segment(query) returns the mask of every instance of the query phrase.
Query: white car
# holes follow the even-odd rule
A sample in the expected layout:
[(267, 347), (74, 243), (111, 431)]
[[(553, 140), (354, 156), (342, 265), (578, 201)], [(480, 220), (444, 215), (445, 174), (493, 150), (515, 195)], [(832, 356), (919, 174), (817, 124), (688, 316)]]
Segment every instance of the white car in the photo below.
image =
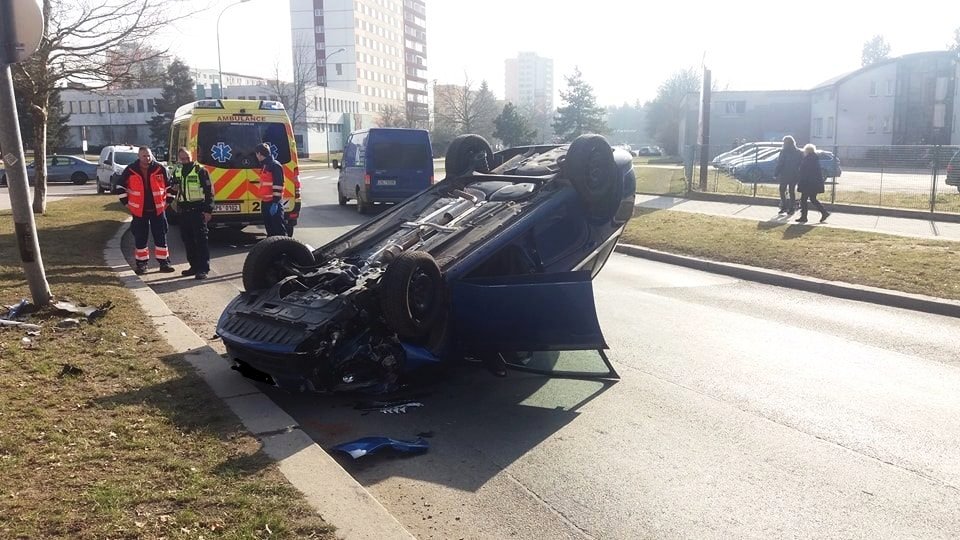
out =
[(138, 147), (132, 146), (107, 146), (102, 149), (97, 167), (97, 192), (101, 194), (106, 193), (117, 193), (117, 183), (125, 167), (138, 159)]

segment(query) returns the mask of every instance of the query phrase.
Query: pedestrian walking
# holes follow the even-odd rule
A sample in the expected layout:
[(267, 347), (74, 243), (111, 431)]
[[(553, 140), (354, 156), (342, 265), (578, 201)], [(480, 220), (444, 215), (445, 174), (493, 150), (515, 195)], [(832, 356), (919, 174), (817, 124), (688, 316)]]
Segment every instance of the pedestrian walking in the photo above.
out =
[(817, 199), (817, 195), (825, 192), (825, 183), (815, 145), (807, 144), (803, 150), (803, 157), (800, 164), (797, 187), (801, 194), (801, 216), (796, 221), (800, 223), (807, 223), (808, 203), (812, 203), (815, 208), (821, 213), (820, 223), (825, 222), (830, 214)]
[(185, 276), (193, 276), (198, 280), (206, 279), (210, 270), (209, 265), (208, 224), (212, 217), (214, 198), (211, 180), (208, 171), (194, 160), (189, 150), (185, 147), (178, 150), (178, 163), (173, 172), (173, 191), (176, 198), (180, 231), (189, 267), (180, 273)]
[(150, 253), (148, 246), (150, 236), (152, 236), (154, 247), (154, 254), (161, 272), (175, 272), (169, 260), (169, 251), (166, 239), (168, 227), (165, 211), (171, 196), (171, 182), (165, 168), (155, 161), (149, 147), (143, 146), (138, 149), (138, 159), (126, 167), (122, 173), (117, 185), (120, 191), (119, 199), (129, 210), (133, 216), (131, 227), (135, 243), (135, 273), (139, 275), (146, 272)]
[(774, 174), (779, 183), (780, 205), (780, 214), (793, 214), (796, 210), (796, 189), (800, 165), (803, 155), (792, 136), (785, 136), (783, 139)]
[(284, 185), (283, 166), (273, 158), (270, 148), (267, 143), (262, 143), (255, 148), (255, 154), (262, 167), (259, 176), (259, 194), (261, 202), (261, 209), (266, 230), (267, 236), (287, 236), (284, 222), (285, 218), (282, 200)]

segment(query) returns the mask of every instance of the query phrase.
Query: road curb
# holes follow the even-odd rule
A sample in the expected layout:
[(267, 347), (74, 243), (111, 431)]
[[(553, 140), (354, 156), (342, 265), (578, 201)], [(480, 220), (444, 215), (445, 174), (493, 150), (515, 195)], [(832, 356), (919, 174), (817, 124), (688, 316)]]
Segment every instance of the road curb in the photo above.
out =
[(835, 281), (826, 280), (740, 264), (720, 262), (666, 252), (629, 244), (617, 244), (616, 251), (623, 254), (733, 277), (777, 286), (796, 289), (841, 298), (960, 318), (960, 302), (945, 299)]
[(232, 370), (226, 361), (170, 310), (159, 296), (133, 272), (122, 252), (121, 242), (128, 229), (129, 218), (104, 248), (104, 259), (120, 280), (134, 295), (143, 309), (153, 320), (158, 331), (176, 352), (182, 355), (214, 392), (238, 417), (247, 429), (261, 442), (264, 451), (276, 461), (279, 469), (293, 486), (302, 492), (311, 506), (329, 523), (337, 528), (337, 537), (348, 540), (410, 539), (414, 538), (375, 498), (305, 433), (297, 425), (294, 419), (276, 405), (254, 385)]

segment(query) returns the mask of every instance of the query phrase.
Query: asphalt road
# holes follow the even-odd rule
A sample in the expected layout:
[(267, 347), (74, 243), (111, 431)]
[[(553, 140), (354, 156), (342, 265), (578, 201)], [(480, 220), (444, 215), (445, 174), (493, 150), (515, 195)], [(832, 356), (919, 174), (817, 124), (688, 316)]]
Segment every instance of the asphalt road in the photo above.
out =
[[(355, 411), (356, 398), (268, 393), (323, 447), (373, 435), (413, 438), (419, 433), (431, 433), (429, 454), (404, 458), (373, 456), (342, 464), (419, 538), (851, 538), (952, 538), (960, 535), (960, 368), (958, 320), (830, 298), (614, 255), (595, 283), (599, 316), (621, 381), (614, 384), (544, 378), (512, 372), (501, 380), (472, 365), (452, 371), (444, 381), (422, 387), (424, 406), (399, 416)], [(213, 272), (206, 282), (153, 273), (145, 277), (173, 310), (209, 340), (223, 306), (239, 291), (243, 256), (260, 233), (251, 227), (244, 234), (215, 234)], [(318, 246), (362, 221), (352, 206), (337, 207), (331, 174), (321, 171), (304, 174), (304, 209), (297, 237)], [(183, 260), (178, 241), (173, 241), (174, 260)]]

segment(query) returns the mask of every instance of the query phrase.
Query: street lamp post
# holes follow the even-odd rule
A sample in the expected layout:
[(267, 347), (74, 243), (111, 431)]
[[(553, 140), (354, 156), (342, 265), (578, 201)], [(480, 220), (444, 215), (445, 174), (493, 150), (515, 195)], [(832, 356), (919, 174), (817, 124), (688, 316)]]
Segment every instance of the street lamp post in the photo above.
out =
[(248, 0), (238, 0), (240, 1), (228, 5), (221, 10), (217, 20), (217, 27), (216, 31), (217, 41), (218, 65), (218, 76), (220, 97), (222, 98), (224, 94), (222, 75), (222, 66), (220, 48), (220, 40), (219, 36), (220, 20), (225, 11), (231, 7), (243, 3), (250, 1)]
[(329, 134), (328, 111), (329, 107), (327, 99), (327, 87), (329, 83), (327, 68), (327, 64), (330, 57), (347, 49), (342, 47), (337, 50), (325, 56), (324, 63), (324, 80), (323, 91), (324, 117), (324, 125), (326, 149), (326, 165), (328, 169), (330, 166), (330, 155)]

